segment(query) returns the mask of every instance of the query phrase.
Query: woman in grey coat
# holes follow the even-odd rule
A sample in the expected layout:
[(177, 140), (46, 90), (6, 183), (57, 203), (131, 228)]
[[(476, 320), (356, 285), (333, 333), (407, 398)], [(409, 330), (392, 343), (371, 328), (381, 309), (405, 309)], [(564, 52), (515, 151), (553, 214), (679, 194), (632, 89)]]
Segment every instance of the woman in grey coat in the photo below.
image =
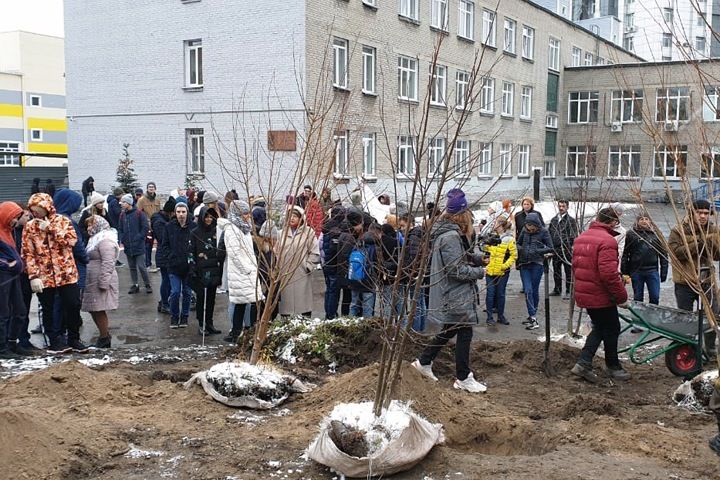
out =
[(119, 283), (115, 265), (119, 252), (117, 233), (104, 218), (98, 215), (93, 215), (88, 221), (87, 229), (90, 235), (90, 239), (87, 246), (88, 259), (86, 288), (83, 297), (82, 310), (90, 313), (99, 331), (99, 338), (94, 345), (95, 348), (111, 348), (111, 337), (109, 333), (109, 322), (107, 311), (117, 309), (119, 300)]
[(431, 230), (432, 256), (430, 273), (429, 318), (443, 324), (442, 330), (430, 343), (412, 365), (424, 375), (437, 382), (432, 370), (433, 361), (442, 348), (452, 337), (457, 335), (455, 351), (456, 363), (456, 378), (453, 387), (475, 393), (483, 392), (487, 389), (485, 385), (475, 380), (470, 368), (469, 356), (474, 324), (479, 323), (479, 290), (476, 281), (484, 277), (483, 256), (472, 252), (470, 240), (473, 230), (473, 218), (462, 190), (453, 188), (448, 194), (447, 206), (441, 217), (436, 221)]

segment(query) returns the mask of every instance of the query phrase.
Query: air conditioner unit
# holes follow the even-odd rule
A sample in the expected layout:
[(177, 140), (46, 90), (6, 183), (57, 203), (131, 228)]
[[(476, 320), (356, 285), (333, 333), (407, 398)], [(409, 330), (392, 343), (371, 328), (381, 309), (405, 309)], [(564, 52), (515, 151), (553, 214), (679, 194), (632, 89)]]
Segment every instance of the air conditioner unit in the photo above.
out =
[(611, 127), (611, 132), (617, 133), (622, 132), (622, 123), (620, 122), (612, 122)]
[(678, 129), (678, 122), (676, 121), (666, 121), (665, 124), (665, 128), (664, 128), (666, 132), (676, 132)]
[(637, 28), (637, 27), (633, 25), (634, 26), (628, 26), (625, 28), (625, 32), (628, 33), (632, 33), (636, 32)]

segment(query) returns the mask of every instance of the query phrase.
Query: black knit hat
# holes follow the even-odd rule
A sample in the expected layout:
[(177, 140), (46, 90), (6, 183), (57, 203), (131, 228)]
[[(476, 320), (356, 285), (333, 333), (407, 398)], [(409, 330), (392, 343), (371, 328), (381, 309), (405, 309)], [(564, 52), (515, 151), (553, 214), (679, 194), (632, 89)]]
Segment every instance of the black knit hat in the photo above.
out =
[(712, 207), (709, 201), (702, 199), (698, 199), (693, 202), (692, 206), (694, 210), (712, 210)]
[(355, 227), (363, 223), (363, 217), (359, 211), (353, 210), (348, 210), (346, 216), (347, 223), (352, 227)]
[(163, 211), (166, 213), (173, 213), (177, 202), (176, 201), (173, 197), (170, 197), (166, 202), (163, 207)]

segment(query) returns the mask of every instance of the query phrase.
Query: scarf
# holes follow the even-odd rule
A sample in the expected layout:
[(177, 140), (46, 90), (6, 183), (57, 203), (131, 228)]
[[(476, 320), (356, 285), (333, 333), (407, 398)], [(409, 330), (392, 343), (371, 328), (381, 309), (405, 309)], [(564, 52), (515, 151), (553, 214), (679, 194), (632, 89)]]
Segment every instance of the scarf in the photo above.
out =
[(110, 227), (109, 223), (104, 218), (97, 215), (92, 215), (92, 225), (87, 229), (90, 236), (86, 250), (88, 253), (96, 249), (100, 242), (106, 239), (110, 239), (116, 243), (118, 242), (117, 231)]

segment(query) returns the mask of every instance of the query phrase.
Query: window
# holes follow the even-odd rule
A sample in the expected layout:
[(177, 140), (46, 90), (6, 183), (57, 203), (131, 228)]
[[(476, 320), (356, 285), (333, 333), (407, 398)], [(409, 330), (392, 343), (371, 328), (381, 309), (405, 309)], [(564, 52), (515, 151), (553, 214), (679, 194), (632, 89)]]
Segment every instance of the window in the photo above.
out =
[(697, 16), (696, 24), (700, 27), (704, 27), (705, 25), (705, 21), (703, 16), (700, 12)]
[(0, 166), (20, 166), (20, 156), (14, 153), (20, 151), (20, 143), (18, 142), (0, 141)]
[(507, 116), (512, 116), (514, 112), (514, 84), (509, 82), (503, 82), (502, 99), (502, 115)]
[(504, 21), (504, 38), (503, 51), (510, 53), (515, 54), (516, 50), (516, 23), (514, 20), (506, 18)]
[(434, 177), (442, 173), (444, 169), (445, 151), (446, 149), (445, 138), (433, 138), (429, 140), (428, 153), (428, 177)]
[(570, 92), (569, 98), (568, 123), (574, 124), (597, 123), (598, 119), (599, 93), (595, 92), (583, 91), (585, 92)]
[(672, 8), (663, 8), (663, 17), (665, 22), (672, 25), (673, 21), (674, 13)]
[(474, 4), (472, 1), (464, 0), (459, 0), (458, 5), (458, 35), (469, 40), (473, 40), (474, 36)]
[(596, 151), (596, 147), (590, 146), (570, 146), (568, 148), (566, 160), (566, 177), (591, 177), (595, 175)]
[(593, 65), (593, 60), (594, 58), (592, 53), (588, 52), (587, 51), (584, 55), (584, 64), (585, 66), (589, 66)]
[(30, 98), (30, 106), (38, 106), (38, 107), (42, 106), (41, 101), (41, 96), (37, 95), (31, 95)]
[(673, 38), (671, 33), (663, 33), (662, 42), (662, 47), (666, 49), (670, 49), (672, 46), (672, 42)]
[(559, 82), (559, 76), (550, 72), (548, 75), (546, 93), (547, 97), (546, 104), (546, 110), (553, 112), (558, 112)]
[(484, 9), (482, 17), (482, 42), (486, 45), (491, 47), (495, 47), (496, 43), (496, 23), (495, 25), (496, 16), (495, 12), (488, 10)]
[(185, 86), (190, 88), (203, 86), (203, 77), (202, 60), (203, 56), (202, 41), (198, 39), (196, 40), (190, 40), (185, 42)]
[(187, 168), (189, 174), (204, 174), (204, 157), (205, 153), (204, 142), (204, 129), (186, 129), (187, 151)]
[(334, 137), (335, 143), (335, 167), (334, 172), (335, 176), (344, 177), (349, 175), (349, 169), (348, 160), (349, 156), (348, 131), (337, 131)]
[(376, 74), (376, 48), (368, 46), (362, 46), (363, 68), (363, 85), (362, 89), (363, 93), (368, 93), (375, 94)]
[(636, 178), (640, 176), (641, 149), (639, 145), (631, 145), (629, 146), (613, 146), (609, 147), (608, 177), (613, 178)]
[(431, 95), (430, 102), (432, 105), (445, 106), (447, 75), (447, 67), (439, 65), (435, 65), (431, 80)]
[(457, 140), (456, 142), (454, 155), (455, 163), (455, 175), (466, 175), (468, 172), (468, 166), (470, 158), (471, 145), (471, 141), (467, 140)]
[(456, 108), (461, 109), (465, 109), (468, 105), (469, 86), (470, 76), (469, 72), (460, 71), (456, 71)]
[(553, 159), (548, 159), (550, 160), (545, 160), (543, 166), (543, 176), (549, 178), (555, 178), (556, 174), (556, 161)]
[(532, 60), (534, 57), (534, 36), (535, 30), (527, 26), (523, 26), (522, 43), (522, 57), (528, 59)]
[(517, 176), (529, 176), (530, 154), (530, 145), (518, 145), (518, 165)]
[(558, 119), (557, 115), (551, 114), (546, 116), (546, 127), (549, 128), (557, 129), (558, 127)]
[(634, 37), (630, 36), (625, 36), (623, 42), (623, 48), (624, 48), (629, 51), (634, 51)]
[(720, 88), (709, 86), (705, 88), (705, 95), (703, 105), (703, 117), (704, 121), (720, 121), (720, 94), (719, 96)]
[(634, 13), (632, 12), (625, 14), (625, 27), (630, 27), (634, 26)]
[(43, 130), (41, 129), (31, 129), (30, 132), (30, 137), (31, 141), (42, 141), (43, 137)]
[(532, 115), (532, 94), (533, 90), (532, 87), (526, 86), (521, 87), (521, 108), (520, 117), (524, 119), (530, 119)]
[(448, 0), (430, 0), (431, 6), (431, 19), (430, 26), (444, 31), (448, 31)]
[(375, 177), (376, 173), (376, 133), (366, 133), (362, 135), (363, 151), (363, 177)]
[(701, 37), (699, 36), (695, 38), (695, 47), (699, 52), (704, 53), (706, 45), (706, 41), (705, 37)]
[(601, 57), (597, 56), (599, 57), (596, 57), (596, 65), (605, 65), (605, 60)]
[(481, 144), (480, 161), (478, 172), (479, 176), (492, 176), (492, 142), (488, 142)]
[(577, 47), (572, 47), (572, 66), (580, 66), (581, 58), (581, 49)]
[(512, 176), (512, 144), (502, 143), (500, 146), (500, 176)]
[(552, 70), (559, 71), (560, 69), (560, 40), (552, 37), (551, 36), (549, 40), (548, 63), (548, 68)]
[(655, 153), (654, 177), (660, 178), (679, 179), (683, 176), (687, 162), (687, 145), (680, 146), (658, 146)]
[(620, 122), (625, 123), (638, 122), (642, 122), (643, 92), (642, 88), (633, 90), (617, 90), (612, 92), (611, 101), (611, 118), (613, 122)]
[(711, 148), (710, 152), (702, 155), (701, 174), (701, 178), (720, 178), (720, 147), (715, 146)]
[(399, 15), (405, 17), (409, 18), (416, 21), (418, 20), (418, 0), (399, 0)]
[(656, 122), (685, 121), (689, 120), (689, 111), (690, 99), (688, 87), (674, 87), (672, 88), (665, 88), (657, 89)]
[(484, 113), (494, 113), (494, 97), (495, 79), (489, 77), (485, 77), (483, 81), (482, 89), (480, 97), (480, 111)]
[(546, 130), (545, 135), (545, 149), (544, 154), (548, 157), (555, 157), (556, 155), (557, 135), (557, 131)]
[(398, 98), (402, 100), (417, 101), (418, 81), (418, 63), (417, 59), (402, 56), (398, 58)]
[(411, 176), (414, 175), (415, 169), (415, 139), (411, 136), (398, 136), (398, 158), (397, 171), (399, 175)]
[(347, 80), (348, 72), (348, 41), (341, 38), (333, 37), (333, 87), (344, 89), (348, 86)]
[(376, 7), (376, 0), (362, 0), (364, 4), (372, 7)]

